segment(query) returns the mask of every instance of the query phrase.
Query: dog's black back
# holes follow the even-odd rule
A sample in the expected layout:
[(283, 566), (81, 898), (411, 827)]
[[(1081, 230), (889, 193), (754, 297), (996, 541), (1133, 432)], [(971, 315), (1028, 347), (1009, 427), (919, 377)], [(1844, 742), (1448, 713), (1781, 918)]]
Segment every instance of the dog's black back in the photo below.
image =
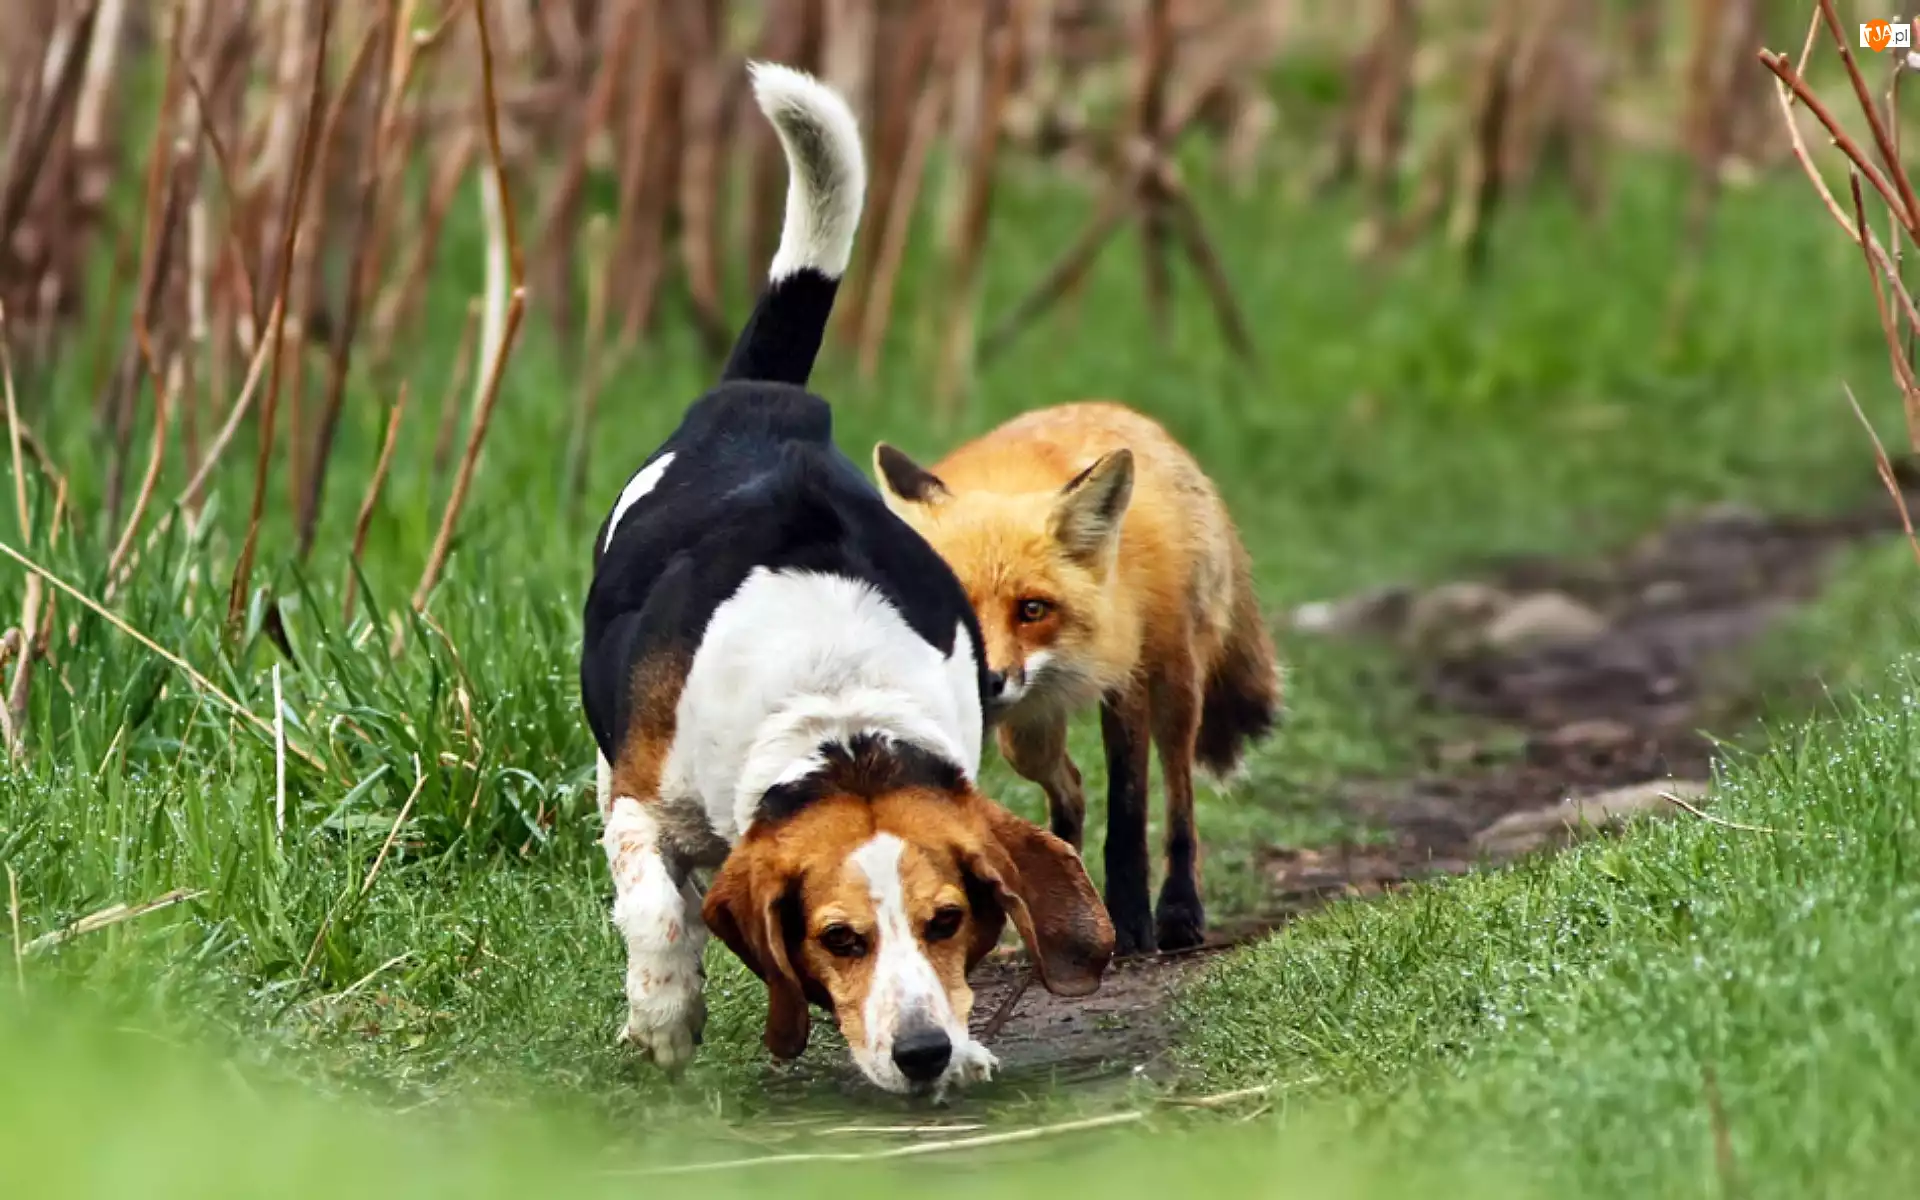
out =
[[(887, 508), (874, 485), (833, 442), (828, 402), (792, 384), (737, 380), (723, 383), (691, 406), (679, 427), (646, 461), (674, 456), (655, 487), (614, 522), (603, 522), (595, 541), (595, 574), (586, 602), (582, 686), (588, 720), (603, 755), (612, 759), (622, 738), (632, 697), (633, 666), (643, 655), (668, 651), (692, 657), (714, 612), (758, 567), (816, 572), (863, 581), (887, 599), (921, 638), (947, 655), (960, 628), (981, 645), (977, 619), (957, 579), (935, 550)], [(985, 696), (985, 666), (980, 656), (979, 684)]]

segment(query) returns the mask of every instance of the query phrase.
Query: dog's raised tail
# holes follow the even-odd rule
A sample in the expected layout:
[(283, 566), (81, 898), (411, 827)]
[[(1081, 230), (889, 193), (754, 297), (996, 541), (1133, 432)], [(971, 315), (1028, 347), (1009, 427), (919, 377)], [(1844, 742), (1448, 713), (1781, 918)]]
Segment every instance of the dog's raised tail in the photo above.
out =
[(829, 86), (804, 73), (775, 64), (753, 63), (748, 66), (756, 102), (773, 126), (785, 154), (789, 176), (784, 223), (778, 250), (770, 266), (767, 286), (735, 344), (721, 377), (725, 380), (760, 380), (805, 386), (823, 339), (840, 280), (847, 268), (864, 199), (866, 167), (857, 121), (843, 98)]

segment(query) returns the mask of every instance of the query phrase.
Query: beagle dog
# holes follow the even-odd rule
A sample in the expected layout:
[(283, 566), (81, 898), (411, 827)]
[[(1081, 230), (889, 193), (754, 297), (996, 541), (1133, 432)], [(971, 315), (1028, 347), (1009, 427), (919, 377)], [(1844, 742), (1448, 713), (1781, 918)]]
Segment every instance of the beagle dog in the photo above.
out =
[[(1095, 991), (1113, 952), (1114, 929), (1068, 843), (1004, 810), (977, 791), (986, 683), (981, 633), (966, 595), (942, 558), (887, 507), (869, 479), (833, 444), (829, 404), (805, 390), (862, 210), (866, 166), (854, 117), (840, 96), (813, 78), (780, 66), (752, 65), (754, 97), (781, 140), (790, 175), (783, 235), (764, 290), (715, 388), (689, 407), (678, 429), (638, 468), (598, 532), (585, 611), (581, 682), (585, 713), (599, 749), (598, 798), (614, 889), (613, 920), (627, 944), (625, 1039), (669, 1071), (689, 1061), (704, 1029), (702, 949), (711, 930), (766, 984), (766, 1047), (781, 1059), (799, 1056), (808, 1041), (811, 1004), (833, 1014), (863, 1075), (888, 1092), (934, 1092), (990, 1076), (996, 1059), (969, 1036), (969, 971), (1012, 923), (1048, 990), (1073, 997)], [(715, 872), (702, 900), (694, 872)]]

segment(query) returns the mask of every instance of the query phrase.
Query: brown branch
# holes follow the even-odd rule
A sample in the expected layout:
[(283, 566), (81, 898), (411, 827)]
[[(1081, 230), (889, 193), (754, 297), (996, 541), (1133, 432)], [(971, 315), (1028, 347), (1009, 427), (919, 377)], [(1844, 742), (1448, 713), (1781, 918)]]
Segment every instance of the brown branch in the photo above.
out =
[(1872, 99), (1871, 93), (1860, 71), (1846, 34), (1834, 10), (1832, 0), (1818, 0), (1821, 15), (1835, 43), (1858, 102), (1869, 123), (1873, 138), (1883, 164), (1893, 176), (1899, 193), (1898, 210), (1903, 216), (1906, 227), (1920, 237), (1920, 204), (1901, 164), (1893, 140)]
[[(1782, 81), (1828, 131), (1834, 143), (1854, 164), (1897, 213), (1903, 209), (1903, 203), (1884, 175), (1866, 156), (1855, 141), (1847, 134), (1831, 111), (1810, 89), (1800, 74), (1787, 61), (1783, 54), (1763, 49), (1757, 53), (1760, 61)], [(1903, 221), (1914, 236), (1920, 236), (1920, 226)]]
[[(1858, 174), (1854, 172), (1849, 179), (1856, 216), (1856, 237), (1861, 247), (1874, 293), (1876, 308), (1889, 354), (1893, 372), (1902, 394), (1903, 406), (1914, 448), (1920, 451), (1920, 382), (1916, 382), (1913, 370), (1901, 348), (1898, 319), (1890, 309), (1873, 255), (1866, 249), (1871, 240)], [(1891, 281), (1896, 290), (1901, 290), (1897, 277)]]

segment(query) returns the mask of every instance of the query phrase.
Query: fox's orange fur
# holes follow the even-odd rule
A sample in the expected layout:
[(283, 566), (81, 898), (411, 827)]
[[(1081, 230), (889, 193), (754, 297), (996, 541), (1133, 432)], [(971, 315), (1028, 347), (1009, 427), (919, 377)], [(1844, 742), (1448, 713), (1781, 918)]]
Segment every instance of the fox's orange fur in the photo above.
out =
[[(1107, 902), (1122, 953), (1196, 946), (1204, 935), (1193, 812), (1192, 769), (1224, 774), (1235, 768), (1246, 743), (1270, 730), (1280, 704), (1280, 672), (1252, 587), (1248, 557), (1218, 491), (1196, 462), (1158, 423), (1120, 404), (1087, 401), (1027, 413), (957, 449), (928, 471), (885, 443), (875, 448), (875, 472), (888, 503), (951, 563), (977, 611), (998, 696), (994, 711), (1001, 748), (1014, 769), (1046, 790), (1054, 832), (1081, 848), (1085, 805), (1079, 772), (1066, 752), (1067, 721), (1076, 710), (1099, 701), (1109, 773), (1109, 826), (1105, 852)], [(1156, 911), (1148, 907), (1147, 791), (1149, 738), (1159, 751), (1167, 801), (1166, 877)]]

